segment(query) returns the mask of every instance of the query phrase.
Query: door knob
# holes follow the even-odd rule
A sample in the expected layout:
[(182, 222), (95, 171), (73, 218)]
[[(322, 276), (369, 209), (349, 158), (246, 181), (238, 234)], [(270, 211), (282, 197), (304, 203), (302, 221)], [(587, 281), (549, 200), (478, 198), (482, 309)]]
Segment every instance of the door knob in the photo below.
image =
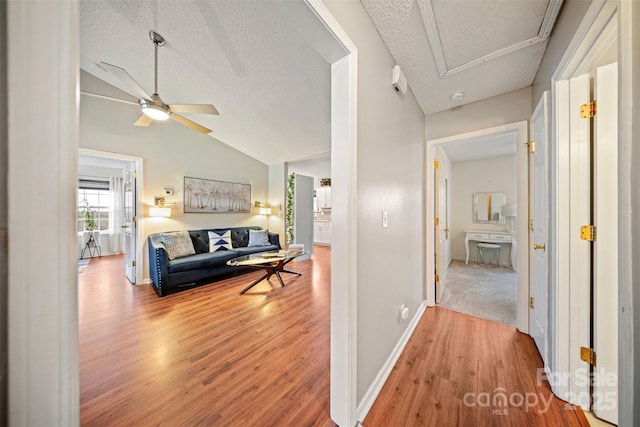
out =
[(533, 250), (546, 250), (545, 245), (546, 244), (534, 244), (533, 248), (535, 249)]

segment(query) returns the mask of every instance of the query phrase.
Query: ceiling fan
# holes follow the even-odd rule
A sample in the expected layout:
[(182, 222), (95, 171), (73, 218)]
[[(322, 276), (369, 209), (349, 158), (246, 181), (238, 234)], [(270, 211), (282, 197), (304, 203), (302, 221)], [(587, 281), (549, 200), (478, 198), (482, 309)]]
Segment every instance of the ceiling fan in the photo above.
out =
[[(211, 130), (192, 121), (176, 113), (192, 113), (218, 115), (220, 114), (213, 105), (207, 104), (166, 104), (160, 97), (158, 93), (158, 47), (165, 45), (165, 39), (159, 34), (153, 31), (149, 31), (149, 36), (154, 45), (155, 51), (154, 81), (155, 83), (153, 95), (149, 96), (128, 73), (125, 69), (114, 65), (103, 62), (96, 64), (102, 70), (110, 72), (126, 85), (130, 94), (138, 98), (138, 103), (141, 108), (143, 115), (133, 124), (136, 126), (148, 127), (154, 120), (166, 120), (170, 118), (178, 122), (204, 134), (209, 134)], [(129, 103), (133, 102), (110, 97), (84, 92), (82, 92), (88, 95)]]

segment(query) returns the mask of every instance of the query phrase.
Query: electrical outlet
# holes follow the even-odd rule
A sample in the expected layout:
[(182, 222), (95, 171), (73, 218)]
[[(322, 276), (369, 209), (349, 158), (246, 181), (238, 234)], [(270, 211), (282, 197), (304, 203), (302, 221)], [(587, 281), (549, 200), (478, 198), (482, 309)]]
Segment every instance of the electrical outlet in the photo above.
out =
[(383, 211), (382, 214), (382, 226), (383, 228), (387, 228), (388, 226), (388, 215), (387, 211)]

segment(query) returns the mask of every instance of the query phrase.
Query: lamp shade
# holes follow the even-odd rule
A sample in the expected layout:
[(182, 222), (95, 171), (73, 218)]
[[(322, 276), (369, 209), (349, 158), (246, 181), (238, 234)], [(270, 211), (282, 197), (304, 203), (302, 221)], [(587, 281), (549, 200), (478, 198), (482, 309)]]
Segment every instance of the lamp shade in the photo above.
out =
[(513, 217), (517, 216), (517, 205), (513, 204), (506, 204), (501, 207), (501, 214), (505, 217)]
[(149, 216), (152, 217), (171, 217), (171, 209), (167, 207), (150, 207), (149, 210)]
[(264, 215), (271, 215), (271, 208), (269, 207), (260, 207), (259, 210), (259, 214)]

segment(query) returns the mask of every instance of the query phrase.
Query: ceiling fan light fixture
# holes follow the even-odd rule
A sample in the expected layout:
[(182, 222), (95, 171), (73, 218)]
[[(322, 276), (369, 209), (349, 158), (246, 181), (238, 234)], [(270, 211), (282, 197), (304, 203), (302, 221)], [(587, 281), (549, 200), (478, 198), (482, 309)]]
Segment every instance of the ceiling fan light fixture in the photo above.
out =
[(142, 109), (142, 113), (147, 116), (154, 120), (163, 121), (169, 119), (170, 115), (170, 110), (163, 106), (154, 104), (144, 99), (140, 99), (139, 103)]

